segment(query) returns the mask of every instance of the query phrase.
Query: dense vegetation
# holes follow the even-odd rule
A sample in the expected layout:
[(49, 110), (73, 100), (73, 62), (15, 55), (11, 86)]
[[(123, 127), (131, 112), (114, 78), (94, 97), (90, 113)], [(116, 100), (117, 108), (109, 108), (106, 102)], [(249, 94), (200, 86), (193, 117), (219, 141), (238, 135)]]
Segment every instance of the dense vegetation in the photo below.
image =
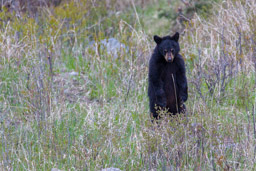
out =
[[(255, 170), (256, 141), (255, 118), (256, 94), (256, 24), (255, 20), (256, 2), (243, 0), (207, 1), (186, 1), (148, 0), (128, 1), (108, 0), (101, 1), (77, 0), (63, 1), (54, 5), (43, 5), (39, 8), (21, 10), (16, 6), (1, 5), (0, 20), (0, 161), (0, 168), (7, 170), (49, 170), (54, 167), (63, 170), (99, 170), (110, 167), (116, 167), (122, 170), (168, 170), (172, 169), (189, 170)], [(147, 93), (147, 84), (148, 62), (154, 45), (152, 35), (157, 34), (162, 35), (171, 34), (176, 31), (181, 31), (181, 52), (185, 59), (189, 84), (189, 98), (187, 104), (187, 115), (174, 118), (166, 118), (157, 126), (150, 121)], [(115, 53), (103, 45), (111, 39), (119, 42), (120, 47)]]

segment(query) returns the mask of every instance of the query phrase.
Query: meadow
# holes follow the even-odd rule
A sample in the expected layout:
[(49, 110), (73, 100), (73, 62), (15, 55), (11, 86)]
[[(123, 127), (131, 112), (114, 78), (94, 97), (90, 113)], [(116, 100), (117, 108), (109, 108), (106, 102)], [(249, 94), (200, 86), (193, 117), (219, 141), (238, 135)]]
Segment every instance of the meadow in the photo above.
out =
[[(2, 5), (0, 13), (0, 161), (0, 170), (50, 170), (55, 167), (61, 170), (98, 170), (113, 167), (123, 170), (256, 170), (256, 126), (255, 122), (256, 106), (256, 0), (234, 0), (212, 1), (203, 4), (200, 0), (186, 4), (181, 1), (132, 0), (120, 1), (66, 0), (57, 5), (45, 6), (32, 12), (8, 8)], [(189, 91), (186, 115), (164, 118), (158, 125), (151, 122), (147, 93), (148, 77), (148, 63), (155, 45), (153, 38), (154, 33), (162, 36), (174, 33), (176, 30), (181, 32), (180, 41), (181, 53), (185, 60)], [(109, 40), (115, 41), (115, 51), (108, 49)], [(179, 7), (185, 8), (179, 16)]]

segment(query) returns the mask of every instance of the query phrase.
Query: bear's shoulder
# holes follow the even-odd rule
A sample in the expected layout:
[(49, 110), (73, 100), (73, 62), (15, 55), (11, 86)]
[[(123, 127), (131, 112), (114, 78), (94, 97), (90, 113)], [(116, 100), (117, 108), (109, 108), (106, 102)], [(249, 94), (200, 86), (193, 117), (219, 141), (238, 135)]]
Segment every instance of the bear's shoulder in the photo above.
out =
[(179, 69), (180, 70), (184, 72), (185, 72), (185, 62), (183, 57), (179, 54), (176, 56), (175, 62)]

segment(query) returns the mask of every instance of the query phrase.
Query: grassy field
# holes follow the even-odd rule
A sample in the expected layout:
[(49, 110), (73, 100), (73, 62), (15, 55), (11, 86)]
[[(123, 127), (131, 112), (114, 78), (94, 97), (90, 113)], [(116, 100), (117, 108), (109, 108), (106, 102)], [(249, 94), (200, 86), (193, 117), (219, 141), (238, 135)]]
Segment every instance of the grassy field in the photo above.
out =
[[(175, 15), (167, 13), (164, 19), (161, 15), (169, 2), (162, 0), (159, 5), (154, 1), (126, 1), (126, 4), (104, 1), (97, 3), (93, 1), (78, 0), (61, 3), (58, 7), (45, 8), (35, 17), (30, 17), (24, 13), (19, 17), (3, 8), (0, 15), (0, 170), (49, 170), (56, 168), (63, 170), (100, 170), (104, 168), (114, 167), (124, 170), (255, 170), (256, 140), (255, 116), (256, 110), (256, 24), (255, 20), (256, 10), (256, 2), (243, 0), (227, 0), (211, 4), (213, 14), (209, 15), (195, 13), (188, 21), (184, 21), (180, 40), (181, 52), (186, 62), (189, 91), (186, 116), (179, 116), (175, 118), (166, 118), (157, 125), (151, 123), (148, 104), (147, 87), (148, 62), (155, 45), (151, 35), (158, 34), (162, 36), (173, 32), (180, 28), (173, 27)], [(102, 45), (102, 41), (114, 38), (124, 45), (113, 55)], [(176, 0), (171, 9), (184, 5)], [(154, 23), (159, 19), (159, 23)]]

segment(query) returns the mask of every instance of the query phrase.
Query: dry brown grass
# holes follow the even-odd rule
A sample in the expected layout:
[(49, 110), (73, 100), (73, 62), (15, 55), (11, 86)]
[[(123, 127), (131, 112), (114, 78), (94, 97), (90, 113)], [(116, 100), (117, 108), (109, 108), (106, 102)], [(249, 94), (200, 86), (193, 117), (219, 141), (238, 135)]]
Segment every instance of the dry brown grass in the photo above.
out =
[[(187, 103), (188, 111), (187, 115), (174, 118), (166, 118), (157, 125), (151, 123), (148, 106), (147, 91), (147, 84), (148, 62), (153, 46), (153, 41), (142, 31), (138, 31), (132, 26), (123, 20), (119, 22), (119, 31), (116, 37), (130, 48), (128, 52), (121, 51), (118, 58), (114, 59), (104, 51), (97, 51), (86, 48), (86, 42), (81, 41), (79, 35), (80, 31), (71, 27), (66, 34), (58, 34), (52, 29), (44, 27), (48, 34), (45, 39), (41, 39), (32, 25), (23, 25), (29, 30), (21, 39), (14, 30), (15, 26), (10, 20), (1, 28), (0, 39), (0, 140), (0, 168), (7, 170), (48, 170), (52, 168), (58, 168), (64, 170), (98, 170), (109, 167), (116, 167), (125, 170), (255, 170), (255, 150), (256, 140), (254, 108), (256, 103), (255, 92), (255, 26), (254, 18), (256, 11), (256, 2), (239, 0), (233, 1), (227, 0), (216, 7), (216, 15), (207, 21), (196, 15), (190, 22), (182, 37), (181, 44), (182, 53), (186, 60), (189, 85), (189, 99)], [(103, 38), (99, 36), (94, 39), (99, 42)], [(79, 74), (72, 75), (72, 70)]]

